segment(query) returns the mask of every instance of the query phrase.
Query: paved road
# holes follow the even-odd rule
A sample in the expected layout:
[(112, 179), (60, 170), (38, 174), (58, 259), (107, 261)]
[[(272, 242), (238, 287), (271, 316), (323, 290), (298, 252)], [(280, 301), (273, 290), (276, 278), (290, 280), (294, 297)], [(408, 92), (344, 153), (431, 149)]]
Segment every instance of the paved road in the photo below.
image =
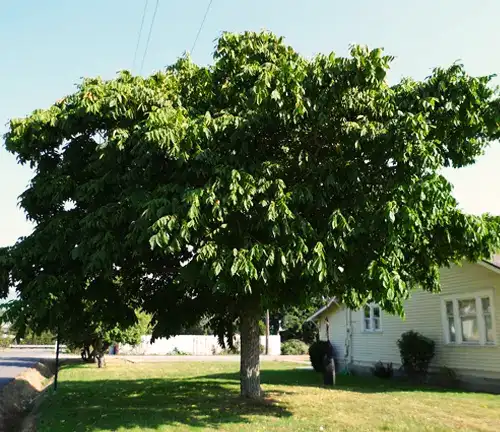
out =
[(47, 358), (53, 358), (55, 353), (48, 351), (29, 350), (23, 349), (25, 350), (12, 350), (0, 351), (0, 388), (6, 384), (42, 359)]

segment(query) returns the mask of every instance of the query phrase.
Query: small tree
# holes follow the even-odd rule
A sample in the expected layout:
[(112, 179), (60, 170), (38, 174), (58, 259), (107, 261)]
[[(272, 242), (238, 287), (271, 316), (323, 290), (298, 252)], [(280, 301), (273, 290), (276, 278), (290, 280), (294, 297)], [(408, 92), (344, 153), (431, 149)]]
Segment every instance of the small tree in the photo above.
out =
[(435, 342), (415, 331), (409, 331), (404, 333), (403, 333), (397, 343), (400, 353), (403, 370), (409, 377), (414, 378), (420, 377), (421, 378), (426, 376), (428, 372), (429, 366), (435, 354)]
[(70, 326), (65, 326), (60, 339), (74, 349), (79, 349), (83, 360), (89, 362), (97, 362), (98, 368), (102, 367), (105, 354), (112, 345), (116, 343), (122, 343), (135, 346), (141, 343), (142, 337), (150, 333), (150, 327), (151, 317), (147, 314), (141, 311), (136, 311), (136, 323), (132, 325), (125, 327), (118, 325), (111, 326), (101, 322), (97, 322), (93, 323), (83, 330), (78, 326), (78, 331), (70, 330)]
[(55, 311), (36, 310), (23, 302), (26, 300), (18, 299), (4, 305), (5, 317), (12, 323), (11, 327), (17, 340), (23, 340), (27, 343), (34, 343), (40, 340), (41, 335), (45, 337), (45, 343), (52, 343), (58, 335), (61, 343), (65, 343), (73, 350), (80, 350), (82, 359), (88, 362), (96, 362), (99, 368), (103, 365), (104, 355), (113, 343), (125, 343), (133, 345), (139, 344), (143, 335), (150, 333), (150, 326), (151, 318), (148, 314), (138, 310), (134, 313), (135, 318), (128, 324), (117, 324), (111, 321), (105, 321), (106, 315), (99, 313), (99, 309), (89, 302), (80, 302), (75, 311), (65, 314), (61, 309), (56, 328), (51, 326), (50, 314)]

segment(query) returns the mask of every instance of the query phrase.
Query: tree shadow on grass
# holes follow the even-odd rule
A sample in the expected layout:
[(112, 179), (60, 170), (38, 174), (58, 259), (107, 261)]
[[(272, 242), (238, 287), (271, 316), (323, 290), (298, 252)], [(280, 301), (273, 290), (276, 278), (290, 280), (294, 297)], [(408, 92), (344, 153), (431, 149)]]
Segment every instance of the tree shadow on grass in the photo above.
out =
[[(137, 427), (142, 430), (147, 428), (156, 429), (162, 426), (186, 425), (192, 427), (217, 427), (223, 424), (234, 423), (249, 423), (248, 416), (261, 416), (286, 417), (292, 414), (274, 401), (272, 393), (266, 394), (265, 398), (259, 401), (249, 401), (238, 396), (238, 389), (233, 380), (228, 380), (182, 379), (166, 379), (79, 381), (65, 381), (61, 383), (57, 393), (53, 393), (41, 406), (41, 416), (39, 420), (39, 429), (45, 431), (92, 431), (97, 429), (116, 430), (121, 427), (128, 428)], [(231, 385), (225, 386), (228, 381)]]
[[(182, 431), (191, 428), (220, 428), (228, 424), (250, 424), (257, 416), (278, 417), (291, 417), (291, 410), (276, 401), (280, 395), (298, 393), (297, 387), (322, 388), (322, 375), (309, 370), (299, 369), (265, 369), (260, 373), (265, 392), (265, 399), (255, 402), (239, 398), (239, 373), (221, 373), (179, 378), (120, 379), (79, 381), (65, 380), (61, 382), (58, 392), (53, 394), (42, 405), (38, 431), (63, 432), (91, 432), (97, 430), (117, 430), (121, 428), (155, 429), (179, 426)], [(454, 390), (417, 386), (395, 380), (383, 380), (368, 376), (339, 376), (334, 390), (361, 393), (373, 393), (409, 391), (458, 392)]]
[[(317, 387), (321, 385), (322, 381), (322, 375), (318, 374), (311, 370), (301, 369), (269, 369), (261, 370), (261, 384), (278, 385), (301, 386)], [(240, 379), (239, 372), (231, 372), (227, 373), (219, 373), (202, 376), (198, 378), (206, 380), (213, 380), (217, 382), (224, 382), (233, 384), (238, 383)], [(195, 377), (188, 379), (196, 379)]]
[[(348, 391), (360, 393), (413, 392), (456, 393), (471, 393), (469, 390), (463, 389), (411, 382), (400, 378), (395, 378), (388, 380), (368, 375), (348, 375), (338, 374), (336, 378), (336, 386), (323, 386), (323, 377), (321, 373), (317, 373), (310, 369), (287, 369), (265, 370), (261, 371), (261, 380), (262, 384), (285, 386), (314, 387), (318, 388), (333, 389), (340, 391)], [(219, 373), (200, 377), (200, 379), (233, 382), (239, 382), (239, 373)], [(497, 393), (493, 391), (484, 391), (490, 393)]]

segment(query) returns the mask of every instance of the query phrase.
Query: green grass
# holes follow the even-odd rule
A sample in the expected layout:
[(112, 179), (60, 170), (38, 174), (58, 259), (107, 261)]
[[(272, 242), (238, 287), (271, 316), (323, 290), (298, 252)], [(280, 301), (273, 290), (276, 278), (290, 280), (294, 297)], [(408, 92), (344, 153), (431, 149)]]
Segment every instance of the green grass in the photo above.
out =
[(266, 396), (261, 402), (248, 402), (238, 397), (239, 383), (236, 363), (183, 363), (132, 364), (111, 363), (104, 369), (81, 365), (64, 368), (60, 374), (60, 385), (56, 395), (50, 392), (40, 408), (38, 423), (38, 432), (111, 431), (115, 432), (202, 431), (378, 431), (436, 431), (457, 430), (500, 431), (500, 397), (486, 394), (417, 389), (367, 377), (339, 377), (335, 390), (321, 387), (321, 376), (309, 370), (297, 369), (295, 365), (275, 362), (263, 364), (262, 381)]

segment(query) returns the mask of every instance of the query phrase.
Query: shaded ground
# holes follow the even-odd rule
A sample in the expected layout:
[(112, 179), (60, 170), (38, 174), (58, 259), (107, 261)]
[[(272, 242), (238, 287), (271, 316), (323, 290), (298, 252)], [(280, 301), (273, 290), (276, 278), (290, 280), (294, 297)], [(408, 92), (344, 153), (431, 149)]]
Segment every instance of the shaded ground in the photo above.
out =
[[(204, 356), (182, 355), (119, 355), (117, 356), (107, 356), (107, 359), (111, 359), (115, 358), (122, 359), (135, 363), (174, 362), (240, 362), (240, 355), (220, 355)], [(306, 355), (260, 355), (261, 362), (275, 361), (282, 362), (288, 362), (310, 364), (309, 357)]]
[(263, 364), (262, 381), (266, 396), (262, 402), (254, 403), (239, 398), (238, 365), (232, 362), (206, 363), (182, 362), (137, 364), (110, 362), (105, 370), (86, 365), (66, 367), (61, 371), (60, 387), (57, 394), (49, 394), (40, 407), (38, 432), (106, 432), (212, 431), (373, 431), (377, 430), (400, 431), (498, 431), (500, 423), (500, 397), (486, 394), (414, 388), (406, 385), (362, 377), (339, 377), (339, 385), (334, 389), (321, 388), (321, 376), (309, 370), (299, 369), (291, 363), (268, 362)]

